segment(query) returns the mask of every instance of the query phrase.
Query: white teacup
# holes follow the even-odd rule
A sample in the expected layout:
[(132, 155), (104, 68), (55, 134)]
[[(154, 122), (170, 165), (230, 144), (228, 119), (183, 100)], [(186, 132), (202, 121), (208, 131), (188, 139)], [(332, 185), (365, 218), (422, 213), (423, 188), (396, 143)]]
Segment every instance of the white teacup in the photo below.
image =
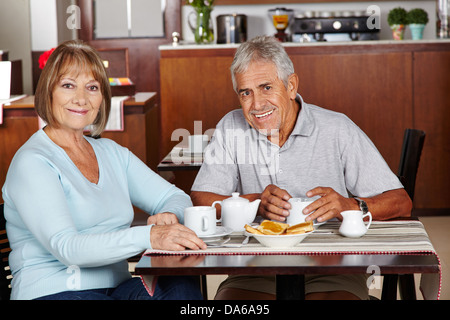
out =
[(189, 151), (192, 153), (198, 153), (196, 154), (202, 153), (206, 147), (208, 143), (208, 139), (209, 139), (208, 135), (191, 135), (188, 137)]
[(310, 198), (306, 197), (299, 197), (297, 198), (291, 198), (287, 201), (291, 204), (291, 208), (289, 211), (290, 213), (285, 222), (289, 224), (289, 225), (293, 225), (301, 223), (304, 223), (306, 218), (308, 215), (304, 214), (303, 211), (305, 208), (319, 198), (320, 197), (314, 197)]
[(215, 207), (207, 206), (195, 206), (191, 207), (185, 208), (184, 213), (184, 225), (195, 232), (199, 236), (211, 235), (216, 233), (216, 224), (218, 220), (216, 218), (216, 211)]

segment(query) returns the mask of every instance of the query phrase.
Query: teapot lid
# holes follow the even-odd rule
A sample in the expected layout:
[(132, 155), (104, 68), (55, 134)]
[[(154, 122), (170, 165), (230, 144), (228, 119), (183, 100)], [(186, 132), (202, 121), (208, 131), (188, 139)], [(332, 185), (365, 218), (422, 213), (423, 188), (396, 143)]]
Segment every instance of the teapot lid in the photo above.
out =
[(233, 192), (231, 197), (223, 200), (223, 202), (226, 202), (226, 204), (231, 204), (240, 205), (249, 203), (249, 200), (245, 198), (241, 197), (240, 197), (238, 192)]

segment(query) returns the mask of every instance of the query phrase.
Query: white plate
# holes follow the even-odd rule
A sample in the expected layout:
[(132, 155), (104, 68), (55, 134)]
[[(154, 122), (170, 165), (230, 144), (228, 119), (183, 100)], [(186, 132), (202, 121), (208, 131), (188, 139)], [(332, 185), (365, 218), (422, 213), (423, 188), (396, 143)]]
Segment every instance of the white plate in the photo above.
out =
[(208, 235), (203, 235), (199, 236), (199, 238), (204, 239), (210, 240), (210, 241), (214, 238), (218, 238), (223, 237), (232, 233), (233, 231), (232, 229), (227, 227), (222, 226), (218, 226), (216, 227), (216, 231), (214, 234)]
[(246, 230), (245, 235), (248, 236), (252, 236), (256, 239), (263, 245), (269, 247), (292, 247), (298, 244), (304, 240), (308, 235), (314, 232), (314, 231), (307, 232), (302, 234), (284, 235), (261, 235), (249, 233)]

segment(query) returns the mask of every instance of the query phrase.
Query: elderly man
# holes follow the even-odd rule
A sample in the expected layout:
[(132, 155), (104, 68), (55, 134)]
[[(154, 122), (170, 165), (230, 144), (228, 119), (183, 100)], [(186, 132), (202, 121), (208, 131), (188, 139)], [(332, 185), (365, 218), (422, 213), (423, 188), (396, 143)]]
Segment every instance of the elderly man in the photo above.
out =
[[(205, 160), (192, 187), (191, 197), (195, 205), (211, 205), (212, 201), (228, 198), (232, 192), (240, 192), (242, 196), (250, 200), (262, 199), (257, 213), (263, 218), (284, 221), (289, 214), (289, 198), (303, 196), (318, 198), (304, 210), (304, 214), (310, 214), (306, 220), (316, 219), (320, 222), (334, 218), (341, 219), (340, 212), (352, 209), (370, 210), (374, 218), (379, 220), (410, 215), (412, 203), (395, 174), (390, 169), (368, 137), (345, 115), (324, 109), (304, 102), (297, 92), (299, 80), (291, 61), (281, 44), (272, 37), (258, 37), (243, 44), (238, 48), (231, 67), (233, 85), (242, 107), (227, 114), (218, 124), (213, 138), (206, 151)], [(365, 275), (343, 275), (339, 276), (306, 276), (306, 299), (365, 299), (369, 296)], [(267, 299), (274, 298), (275, 288), (275, 277), (239, 277), (233, 276), (224, 281), (219, 289), (215, 299)]]

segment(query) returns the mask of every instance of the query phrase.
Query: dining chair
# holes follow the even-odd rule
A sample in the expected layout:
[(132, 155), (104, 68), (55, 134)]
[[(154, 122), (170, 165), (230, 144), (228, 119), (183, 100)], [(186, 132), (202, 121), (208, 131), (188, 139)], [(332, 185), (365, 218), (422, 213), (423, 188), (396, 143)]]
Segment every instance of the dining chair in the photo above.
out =
[(420, 160), (425, 138), (425, 132), (421, 130), (411, 129), (405, 129), (403, 142), (399, 166), (397, 174), (405, 188), (412, 201), (414, 198), (415, 184)]
[[(397, 175), (402, 183), (411, 200), (414, 200), (416, 178), (425, 138), (425, 131), (414, 129), (405, 129), (398, 171)], [(401, 299), (406, 300), (416, 300), (416, 294), (414, 278), (414, 274), (404, 274), (402, 275), (384, 275), (382, 298), (384, 300), (392, 300), (396, 299), (398, 286)]]
[(11, 281), (12, 277), (8, 262), (8, 255), (11, 250), (9, 244), (6, 232), (6, 221), (4, 217), (4, 205), (3, 202), (0, 206), (0, 300), (10, 300), (11, 286)]

